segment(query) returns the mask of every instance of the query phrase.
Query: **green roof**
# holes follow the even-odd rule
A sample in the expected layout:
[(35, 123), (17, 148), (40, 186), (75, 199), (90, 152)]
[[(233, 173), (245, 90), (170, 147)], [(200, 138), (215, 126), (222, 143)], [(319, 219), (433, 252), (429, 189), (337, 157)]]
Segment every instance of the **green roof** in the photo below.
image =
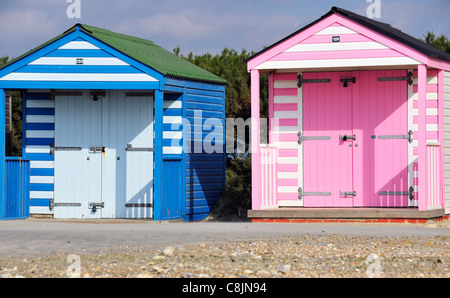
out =
[(44, 47), (54, 41), (74, 31), (78, 25), (80, 30), (89, 35), (101, 41), (128, 56), (166, 76), (169, 76), (184, 79), (197, 80), (209, 82), (225, 84), (225, 80), (186, 60), (162, 48), (151, 41), (127, 35), (117, 33), (104, 29), (82, 24), (77, 24), (62, 34), (21, 56), (0, 67), (0, 69)]

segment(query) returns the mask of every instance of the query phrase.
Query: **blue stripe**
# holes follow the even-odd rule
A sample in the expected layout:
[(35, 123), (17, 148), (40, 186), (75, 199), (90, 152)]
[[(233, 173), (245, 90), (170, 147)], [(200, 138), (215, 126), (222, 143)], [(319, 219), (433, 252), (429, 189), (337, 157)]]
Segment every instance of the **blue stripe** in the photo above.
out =
[(26, 130), (54, 130), (55, 128), (55, 124), (53, 123), (26, 123)]
[(27, 153), (26, 155), (27, 159), (29, 159), (35, 161), (54, 161), (54, 156), (49, 154), (50, 153)]
[(162, 144), (165, 147), (178, 146), (182, 146), (182, 140), (176, 139), (163, 139)]
[(142, 73), (141, 71), (132, 66), (123, 65), (113, 66), (107, 66), (103, 65), (99, 66), (93, 65), (48, 65), (50, 66), (42, 65), (27, 65), (16, 71), (18, 73)]
[(100, 49), (101, 50), (95, 49), (58, 49), (51, 52), (44, 56), (45, 57), (72, 57), (76, 58), (87, 57), (113, 57), (112, 55)]
[(50, 100), (51, 98), (51, 94), (49, 93), (27, 93), (27, 100)]
[(49, 199), (31, 199), (30, 202), (30, 206), (43, 207), (47, 206), (48, 208), (50, 201)]
[(30, 183), (30, 191), (54, 191), (54, 184), (46, 184), (34, 183)]
[(180, 109), (165, 109), (163, 112), (163, 116), (182, 116), (182, 110)]
[(27, 144), (25, 145), (50, 145), (50, 143), (54, 142), (54, 138), (27, 138), (25, 143)]
[(55, 115), (55, 109), (53, 108), (27, 108), (27, 115)]
[(182, 129), (182, 125), (180, 124), (163, 124), (163, 131), (181, 131)]
[(47, 169), (31, 168), (30, 171), (30, 176), (54, 176), (54, 169)]

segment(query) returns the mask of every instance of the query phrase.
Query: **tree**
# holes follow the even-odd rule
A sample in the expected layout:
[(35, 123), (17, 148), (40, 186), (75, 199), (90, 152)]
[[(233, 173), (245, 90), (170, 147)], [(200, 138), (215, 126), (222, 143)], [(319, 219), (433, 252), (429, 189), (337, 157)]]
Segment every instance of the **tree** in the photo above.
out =
[(421, 37), (420, 40), (437, 48), (449, 54), (450, 54), (450, 40), (443, 34), (437, 37), (434, 33), (429, 31), (425, 36), (424, 34), (422, 39)]
[[(20, 91), (13, 91), (12, 94), (12, 147), (11, 151), (13, 156), (22, 156), (22, 137), (23, 139), (22, 132), (22, 99)], [(10, 57), (6, 56), (4, 57), (0, 57), (0, 66), (8, 62)], [(2, 121), (6, 121), (3, 118)]]

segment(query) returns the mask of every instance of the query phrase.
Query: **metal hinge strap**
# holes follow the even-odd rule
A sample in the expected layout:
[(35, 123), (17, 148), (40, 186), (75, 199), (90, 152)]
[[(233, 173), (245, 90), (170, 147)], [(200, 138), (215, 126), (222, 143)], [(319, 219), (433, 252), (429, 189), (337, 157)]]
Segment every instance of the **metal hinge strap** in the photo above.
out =
[(412, 143), (413, 139), (413, 132), (414, 131), (410, 130), (407, 135), (381, 135), (377, 137), (380, 139), (408, 139), (408, 142), (411, 143)]
[(297, 79), (298, 81), (297, 85), (300, 89), (302, 86), (302, 84), (307, 83), (330, 83), (331, 81), (331, 79), (302, 79), (302, 76), (300, 75), (298, 75)]
[(54, 202), (54, 200), (52, 197), (49, 201), (49, 209), (52, 210), (53, 210), (54, 207), (80, 207), (81, 205), (81, 203), (71, 202)]
[(154, 150), (154, 148), (152, 147), (128, 147), (124, 149), (127, 151), (148, 151), (153, 152)]
[(298, 132), (298, 143), (300, 146), (302, 142), (308, 140), (329, 140), (332, 138), (329, 136), (314, 136), (304, 137), (302, 136), (302, 132)]
[(80, 147), (55, 147), (53, 142), (52, 144), (51, 142), (50, 147), (50, 155), (54, 155), (54, 152), (57, 151), (80, 151), (83, 149)]
[(302, 200), (303, 196), (330, 196), (333, 194), (330, 192), (303, 192), (303, 191), (302, 187), (299, 187), (298, 192), (298, 199), (301, 200)]
[(412, 85), (413, 83), (413, 73), (411, 72), (410, 71), (406, 77), (382, 77), (378, 78), (378, 81), (407, 81), (409, 85)]

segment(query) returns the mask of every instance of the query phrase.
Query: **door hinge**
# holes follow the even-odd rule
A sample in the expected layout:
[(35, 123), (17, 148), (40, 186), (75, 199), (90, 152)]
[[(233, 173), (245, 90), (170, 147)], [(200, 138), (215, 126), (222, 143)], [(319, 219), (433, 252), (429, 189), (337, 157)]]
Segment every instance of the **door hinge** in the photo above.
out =
[(381, 139), (408, 139), (408, 142), (411, 143), (412, 143), (413, 139), (413, 132), (414, 131), (410, 130), (407, 135), (379, 135), (378, 138)]
[(80, 147), (55, 147), (53, 142), (51, 143), (50, 144), (50, 155), (54, 155), (55, 151), (80, 151), (83, 149)]
[(302, 136), (302, 132), (298, 132), (298, 143), (300, 146), (302, 142), (308, 140), (329, 140), (332, 138), (329, 136), (314, 136), (306, 137)]
[(413, 84), (413, 73), (411, 72), (410, 71), (406, 77), (380, 77), (379, 76), (378, 81), (407, 81), (408, 84), (411, 85)]
[(81, 205), (81, 203), (71, 202), (54, 202), (54, 198), (51, 198), (49, 201), (49, 210), (53, 210), (54, 207), (80, 207)]
[(303, 191), (302, 187), (299, 187), (298, 192), (298, 199), (301, 200), (303, 199), (303, 196), (330, 196), (333, 194), (330, 192), (303, 192)]
[(330, 83), (331, 81), (331, 79), (302, 79), (302, 76), (300, 75), (299, 74), (297, 78), (298, 82), (297, 84), (298, 88), (301, 88), (304, 83)]

